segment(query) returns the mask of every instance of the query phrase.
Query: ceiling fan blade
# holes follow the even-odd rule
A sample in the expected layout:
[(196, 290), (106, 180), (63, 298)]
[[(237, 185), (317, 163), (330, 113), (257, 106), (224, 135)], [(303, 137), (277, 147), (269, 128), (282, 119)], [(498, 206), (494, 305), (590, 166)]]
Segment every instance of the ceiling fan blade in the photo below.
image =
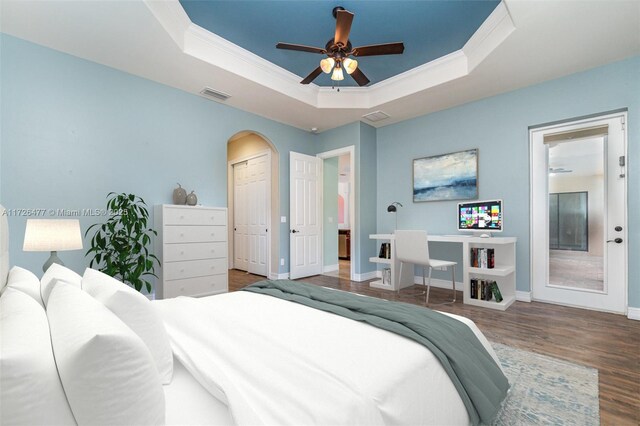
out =
[(325, 49), (309, 46), (295, 44), (285, 43), (277, 43), (276, 48), (281, 49), (299, 51), (314, 53), (322, 54), (327, 53)]
[(320, 66), (319, 66), (314, 70), (306, 77), (301, 81), (301, 84), (308, 84), (310, 83), (323, 72)]
[(336, 29), (334, 39), (334, 43), (338, 44), (339, 42), (343, 46), (347, 46), (348, 41), (354, 14), (348, 11), (344, 10), (338, 10), (336, 18)]
[(366, 76), (360, 69), (359, 66), (351, 75), (352, 78), (357, 82), (359, 86), (363, 86), (369, 83), (370, 81)]
[(368, 56), (386, 55), (395, 54), (402, 54), (404, 50), (404, 45), (401, 41), (396, 43), (390, 43), (373, 45), (357, 47), (352, 50), (354, 51), (353, 55), (357, 57)]

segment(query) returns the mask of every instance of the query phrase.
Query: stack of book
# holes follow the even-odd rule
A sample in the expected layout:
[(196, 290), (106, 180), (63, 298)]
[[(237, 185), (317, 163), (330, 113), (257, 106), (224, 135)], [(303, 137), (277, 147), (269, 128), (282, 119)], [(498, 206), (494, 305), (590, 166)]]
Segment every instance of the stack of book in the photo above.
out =
[(381, 246), (379, 253), (379, 258), (383, 258), (390, 259), (391, 257), (390, 243), (382, 243)]
[(480, 268), (486, 268), (491, 269), (495, 267), (495, 250), (492, 248), (471, 248), (470, 259), (470, 266)]
[(496, 281), (494, 280), (489, 280), (474, 278), (470, 279), (470, 298), (479, 300), (490, 301), (495, 298), (495, 301), (499, 303), (503, 300), (502, 296)]

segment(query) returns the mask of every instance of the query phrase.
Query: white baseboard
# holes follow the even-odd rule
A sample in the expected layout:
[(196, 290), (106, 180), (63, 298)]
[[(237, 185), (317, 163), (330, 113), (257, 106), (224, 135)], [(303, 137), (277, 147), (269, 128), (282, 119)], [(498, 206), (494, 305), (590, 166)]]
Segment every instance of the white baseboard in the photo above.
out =
[(281, 273), (283, 274), (276, 273), (272, 273), (269, 275), (269, 279), (288, 279), (289, 277), (289, 273)]
[(516, 289), (516, 295), (515, 293), (516, 299), (517, 301), (528, 302), (530, 303), (532, 300), (531, 292), (521, 291), (517, 291)]
[(339, 269), (339, 264), (334, 264), (336, 265), (328, 265), (323, 267), (323, 273), (338, 271)]
[[(451, 289), (452, 285), (450, 280), (431, 278), (431, 286), (441, 288)], [(422, 276), (414, 276), (414, 283), (417, 284), (422, 285)], [(456, 282), (456, 287), (455, 285), (457, 291), (463, 291), (463, 282)], [(428, 279), (425, 280), (428, 282)]]
[(373, 279), (377, 277), (378, 275), (377, 276), (378, 271), (371, 271), (366, 273), (360, 274), (354, 274), (354, 281), (359, 282), (361, 282)]
[(640, 308), (630, 307), (628, 307), (628, 309), (627, 318), (633, 320), (640, 320)]

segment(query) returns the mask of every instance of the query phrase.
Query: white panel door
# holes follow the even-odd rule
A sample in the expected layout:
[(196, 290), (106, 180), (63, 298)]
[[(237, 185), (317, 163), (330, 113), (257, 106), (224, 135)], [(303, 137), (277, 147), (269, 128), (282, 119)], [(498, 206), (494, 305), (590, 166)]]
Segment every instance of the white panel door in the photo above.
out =
[(234, 187), (234, 268), (246, 271), (248, 271), (249, 259), (248, 214), (248, 190), (249, 186), (248, 173), (248, 163), (244, 162), (233, 165)]
[(270, 193), (270, 169), (269, 158), (265, 155), (248, 160), (248, 216), (249, 262), (248, 271), (254, 274), (268, 276), (268, 258), (267, 254), (268, 246), (268, 240)]
[(322, 274), (320, 209), (321, 180), (320, 169), (322, 159), (290, 151), (290, 279)]

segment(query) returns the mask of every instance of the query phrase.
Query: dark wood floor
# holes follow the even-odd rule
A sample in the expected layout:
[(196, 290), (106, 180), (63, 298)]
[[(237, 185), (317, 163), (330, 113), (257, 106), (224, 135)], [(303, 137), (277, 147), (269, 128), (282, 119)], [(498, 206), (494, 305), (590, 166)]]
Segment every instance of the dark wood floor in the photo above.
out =
[[(623, 316), (535, 302), (529, 303), (517, 302), (504, 312), (461, 304), (462, 295), (459, 291), (457, 304), (437, 306), (438, 310), (463, 315), (473, 320), (489, 340), (598, 369), (601, 425), (640, 425), (640, 322), (627, 319)], [(359, 283), (340, 278), (321, 275), (302, 279), (306, 282), (386, 299), (418, 304), (423, 304), (425, 298), (406, 294), (412, 292), (411, 288), (403, 290), (398, 297), (394, 292), (369, 288), (367, 282)], [(229, 289), (233, 291), (265, 278), (231, 269), (229, 276)], [(450, 300), (451, 290), (432, 288), (430, 302), (437, 303)], [(413, 293), (420, 289), (416, 286)]]

